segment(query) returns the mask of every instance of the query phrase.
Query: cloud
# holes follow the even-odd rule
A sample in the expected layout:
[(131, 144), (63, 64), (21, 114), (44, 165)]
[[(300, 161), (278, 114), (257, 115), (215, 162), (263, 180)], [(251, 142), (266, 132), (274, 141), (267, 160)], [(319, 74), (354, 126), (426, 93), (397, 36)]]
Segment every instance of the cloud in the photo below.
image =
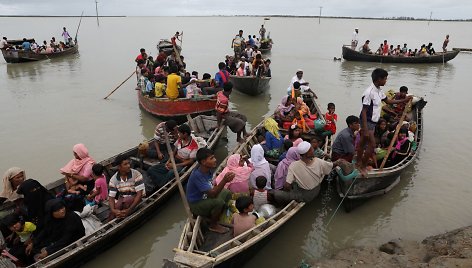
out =
[[(322, 16), (386, 17), (397, 17), (404, 16), (422, 18), (428, 18), (431, 11), (435, 19), (467, 19), (472, 18), (472, 1), (452, 0), (448, 1), (438, 0), (418, 0), (414, 1), (398, 0), (393, 2), (373, 0), (354, 1), (340, 0), (299, 0), (295, 1), (279, 0), (258, 0), (247, 2), (212, 0), (175, 0), (171, 2), (160, 0), (142, 0), (138, 2), (121, 0), (99, 0), (98, 3), (100, 15), (154, 16), (177, 16), (240, 15), (290, 15), (313, 16), (319, 14), (319, 7), (322, 6)], [(86, 15), (95, 15), (95, 2), (91, 0), (66, 1), (58, 0), (3, 0), (0, 5), (1, 15), (79, 15), (83, 9)]]

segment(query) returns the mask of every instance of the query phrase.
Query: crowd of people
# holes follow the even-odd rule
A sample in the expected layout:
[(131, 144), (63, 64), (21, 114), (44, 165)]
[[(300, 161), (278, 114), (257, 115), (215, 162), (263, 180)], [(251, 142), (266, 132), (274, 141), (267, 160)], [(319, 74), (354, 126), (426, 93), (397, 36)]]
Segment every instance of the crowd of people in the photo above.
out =
[(62, 37), (64, 38), (64, 41), (56, 41), (55, 37), (52, 37), (48, 43), (45, 39), (42, 43), (38, 43), (33, 39), (29, 39), (23, 38), (23, 42), (19, 45), (13, 45), (8, 43), (7, 37), (3, 37), (3, 38), (0, 42), (0, 49), (30, 51), (35, 53), (48, 54), (53, 53), (60, 52), (75, 45), (74, 41), (66, 29), (66, 27), (63, 27)]

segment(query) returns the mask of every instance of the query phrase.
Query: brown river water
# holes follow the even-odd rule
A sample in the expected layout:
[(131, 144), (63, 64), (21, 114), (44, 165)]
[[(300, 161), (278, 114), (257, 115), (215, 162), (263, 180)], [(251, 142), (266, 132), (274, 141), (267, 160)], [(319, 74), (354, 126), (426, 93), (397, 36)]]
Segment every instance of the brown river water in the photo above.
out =
[[(362, 63), (333, 61), (333, 57), (341, 57), (341, 45), (349, 43), (354, 26), (360, 28), (360, 44), (370, 38), (373, 50), (386, 38), (394, 45), (406, 43), (413, 48), (432, 41), (438, 52), (446, 33), (452, 37), (448, 47), (471, 47), (470, 22), (445, 22), (401, 21), (322, 19), (292, 18), (273, 18), (265, 24), (275, 43), (271, 56), (273, 77), (268, 92), (258, 97), (250, 97), (235, 91), (231, 98), (233, 108), (247, 115), (249, 124), (254, 126), (273, 111), (284, 94), (290, 80), (298, 68), (304, 69), (304, 77), (318, 93), (320, 107), (325, 110), (328, 102), (334, 102), (339, 119), (338, 131), (346, 126), (344, 120), (349, 114), (359, 114), (361, 93), (370, 83), (370, 72), (377, 67), (385, 68), (390, 74), (385, 89), (397, 89), (403, 85), (409, 86), (409, 92), (425, 98), (428, 102), (424, 114), (424, 138), (418, 157), (413, 164), (402, 173), (400, 184), (385, 196), (373, 199), (350, 213), (339, 211), (330, 225), (326, 226), (339, 201), (331, 188), (313, 203), (308, 205), (278, 232), (276, 236), (249, 261), (246, 267), (294, 267), (303, 259), (307, 261), (323, 257), (349, 246), (374, 245), (396, 237), (419, 240), (427, 236), (472, 224), (472, 207), (470, 203), (472, 184), (468, 163), (472, 148), (470, 116), (472, 112), (469, 79), (472, 54), (461, 53), (448, 64), (416, 65)], [(79, 54), (65, 58), (24, 64), (7, 64), (0, 59), (0, 173), (12, 166), (25, 167), (27, 176), (46, 184), (60, 178), (59, 170), (72, 156), (72, 145), (83, 142), (97, 161), (125, 150), (152, 136), (157, 120), (138, 107), (133, 77), (106, 101), (102, 99), (134, 70), (134, 59), (142, 46), (156, 56), (156, 44), (160, 38), (168, 38), (176, 31), (184, 31), (182, 53), (190, 71), (217, 73), (217, 63), (231, 52), (231, 40), (240, 28), (247, 34), (256, 34), (264, 19), (256, 17), (129, 17), (125, 18), (102, 18), (98, 28), (94, 18), (84, 18), (79, 33)], [(159, 267), (163, 258), (171, 258), (185, 221), (185, 212), (177, 194), (148, 222), (128, 237), (87, 263), (85, 267)], [(59, 38), (64, 25), (74, 36), (79, 18), (0, 18), (1, 35), (13, 39), (32, 37), (39, 41)], [(234, 135), (228, 134), (229, 142), (220, 142), (217, 152), (220, 159), (236, 145)]]

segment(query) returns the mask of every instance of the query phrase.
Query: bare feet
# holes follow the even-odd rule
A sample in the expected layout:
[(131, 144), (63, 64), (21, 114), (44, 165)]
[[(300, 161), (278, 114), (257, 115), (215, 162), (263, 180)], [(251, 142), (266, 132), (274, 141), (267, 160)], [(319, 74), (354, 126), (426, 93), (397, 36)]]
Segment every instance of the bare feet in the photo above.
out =
[(237, 139), (238, 144), (239, 143), (244, 143), (244, 139), (243, 139), (239, 137)]
[(218, 224), (215, 225), (210, 227), (209, 228), (210, 231), (222, 234), (226, 233), (230, 230), (229, 229), (225, 227)]

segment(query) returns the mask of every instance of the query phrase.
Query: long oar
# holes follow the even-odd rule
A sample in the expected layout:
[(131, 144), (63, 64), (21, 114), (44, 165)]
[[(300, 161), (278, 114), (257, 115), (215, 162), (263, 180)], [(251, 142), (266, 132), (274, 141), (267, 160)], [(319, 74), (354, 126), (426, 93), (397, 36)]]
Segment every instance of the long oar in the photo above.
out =
[(82, 19), (84, 11), (82, 11), (78, 26), (76, 32), (74, 40), (74, 42), (77, 42), (77, 38), (78, 34)]
[(103, 98), (106, 99), (111, 95), (126, 82), (135, 74), (135, 71), (133, 71), (130, 75), (129, 77), (128, 77), (113, 90), (105, 97)]
[(401, 117), (395, 131), (394, 136), (391, 141), (386, 154), (383, 160), (379, 169), (381, 172), (392, 150), (393, 146), (397, 138), (399, 132), (402, 126), (402, 123), (406, 115), (407, 109), (410, 105), (412, 101), (413, 100), (409, 100), (409, 101), (405, 106)]
[(193, 218), (186, 195), (181, 182), (179, 173), (177, 169), (172, 149), (170, 143), (167, 130), (166, 130), (164, 126), (165, 139), (167, 150), (168, 151), (174, 174), (179, 190), (184, 206), (186, 212), (189, 219), (192, 220)]

